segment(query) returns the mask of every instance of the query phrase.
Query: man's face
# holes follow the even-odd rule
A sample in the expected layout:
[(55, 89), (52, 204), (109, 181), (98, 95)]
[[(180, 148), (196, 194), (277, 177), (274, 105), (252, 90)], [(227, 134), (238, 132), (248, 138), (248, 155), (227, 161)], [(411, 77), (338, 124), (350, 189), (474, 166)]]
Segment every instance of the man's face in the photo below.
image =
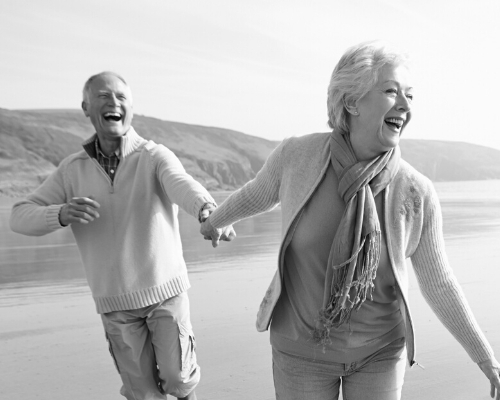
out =
[(89, 117), (95, 129), (100, 141), (111, 141), (118, 140), (127, 133), (130, 128), (133, 115), (132, 96), (130, 88), (121, 80), (116, 76), (108, 74), (97, 77), (91, 83), (88, 97), (82, 104), (83, 111), (87, 117)]

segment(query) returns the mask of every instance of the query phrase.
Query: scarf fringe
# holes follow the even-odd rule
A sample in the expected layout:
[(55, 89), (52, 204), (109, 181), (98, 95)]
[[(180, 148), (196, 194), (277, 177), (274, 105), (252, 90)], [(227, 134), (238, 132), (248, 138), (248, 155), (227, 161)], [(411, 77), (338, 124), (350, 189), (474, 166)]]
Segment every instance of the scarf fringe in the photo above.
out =
[[(374, 281), (380, 258), (381, 246), (381, 232), (378, 230), (367, 234), (359, 247), (350, 259), (334, 267), (334, 285), (331, 296), (326, 307), (320, 310), (318, 320), (320, 327), (316, 327), (312, 332), (313, 340), (318, 344), (322, 345), (324, 352), (326, 346), (331, 344), (330, 335), (331, 328), (337, 328), (350, 319), (353, 310), (357, 311), (361, 306), (368, 296), (372, 301), (373, 297)], [(360, 267), (356, 268), (358, 262), (360, 263)], [(358, 276), (353, 276), (355, 272)], [(345, 267), (349, 264), (349, 268)]]

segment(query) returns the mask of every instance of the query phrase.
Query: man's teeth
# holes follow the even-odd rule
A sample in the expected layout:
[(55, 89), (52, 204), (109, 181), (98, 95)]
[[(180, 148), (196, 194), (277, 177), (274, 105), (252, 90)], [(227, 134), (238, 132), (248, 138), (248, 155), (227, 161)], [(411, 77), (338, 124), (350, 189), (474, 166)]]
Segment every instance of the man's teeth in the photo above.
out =
[(104, 113), (104, 115), (103, 115), (106, 120), (110, 120), (119, 121), (121, 119), (121, 115), (118, 113), (110, 112), (106, 112), (108, 113)]

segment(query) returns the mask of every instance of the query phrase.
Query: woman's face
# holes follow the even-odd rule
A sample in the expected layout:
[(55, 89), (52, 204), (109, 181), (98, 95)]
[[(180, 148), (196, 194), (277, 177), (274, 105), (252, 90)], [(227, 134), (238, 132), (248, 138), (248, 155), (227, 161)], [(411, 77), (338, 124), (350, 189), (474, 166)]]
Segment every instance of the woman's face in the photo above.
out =
[(351, 114), (350, 124), (351, 140), (357, 156), (366, 159), (372, 158), (397, 146), (403, 129), (410, 120), (410, 112), (413, 92), (409, 70), (404, 66), (385, 65), (380, 69), (377, 84), (367, 94), (357, 101), (355, 110), (357, 114)]

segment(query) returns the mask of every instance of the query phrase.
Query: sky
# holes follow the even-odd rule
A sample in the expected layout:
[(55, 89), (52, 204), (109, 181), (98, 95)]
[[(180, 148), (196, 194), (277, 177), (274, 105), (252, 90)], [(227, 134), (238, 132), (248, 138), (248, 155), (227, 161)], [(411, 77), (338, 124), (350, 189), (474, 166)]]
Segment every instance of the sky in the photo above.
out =
[(157, 0), (0, 0), (0, 109), (55, 109), (80, 107), (82, 86), (89, 75), (106, 70), (116, 71), (125, 77), (133, 91), (135, 113), (165, 120), (226, 128), (273, 140), (327, 130), (326, 91), (332, 70), (347, 48), (363, 41), (379, 39), (393, 43), (411, 53), (414, 96), (411, 122), (404, 132), (405, 138), (462, 141), (500, 149), (500, 128), (496, 117), (500, 107), (500, 0)]

